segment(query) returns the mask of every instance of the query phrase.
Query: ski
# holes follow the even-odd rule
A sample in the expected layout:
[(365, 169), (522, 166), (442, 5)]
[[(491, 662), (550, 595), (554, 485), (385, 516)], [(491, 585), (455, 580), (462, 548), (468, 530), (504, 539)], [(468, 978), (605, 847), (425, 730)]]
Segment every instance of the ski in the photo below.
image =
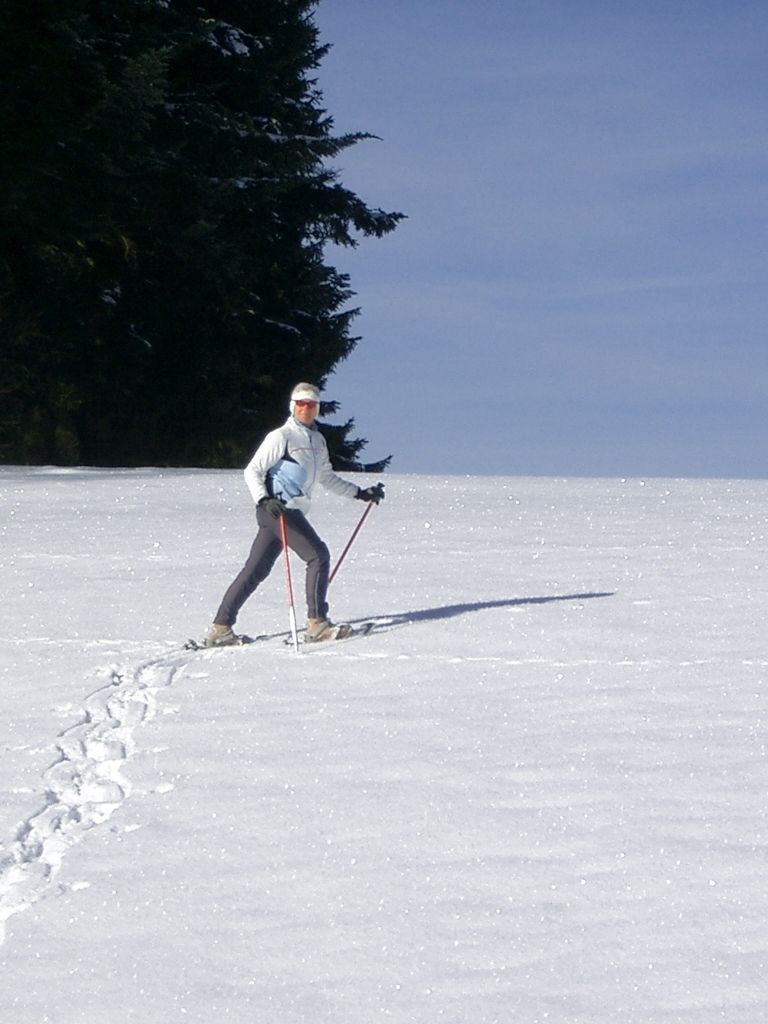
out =
[[(319, 647), (329, 643), (333, 643), (364, 636), (371, 632), (375, 628), (376, 622), (368, 621), (356, 625), (346, 624), (339, 624), (333, 628), (332, 635), (320, 640), (309, 640), (302, 636), (299, 641), (299, 646), (310, 648)], [(237, 644), (207, 646), (204, 641), (200, 641), (190, 638), (183, 645), (184, 651), (197, 652), (217, 650), (224, 650), (269, 640), (271, 638), (265, 635), (253, 637), (245, 634), (238, 635)], [(293, 646), (293, 640), (291, 636), (283, 638), (283, 644), (287, 646)]]
[(237, 643), (233, 644), (219, 645), (208, 645), (204, 642), (198, 641), (192, 638), (188, 639), (184, 645), (184, 649), (191, 651), (215, 650), (224, 649), (252, 644), (263, 638), (256, 637), (256, 638), (243, 634), (237, 636)]

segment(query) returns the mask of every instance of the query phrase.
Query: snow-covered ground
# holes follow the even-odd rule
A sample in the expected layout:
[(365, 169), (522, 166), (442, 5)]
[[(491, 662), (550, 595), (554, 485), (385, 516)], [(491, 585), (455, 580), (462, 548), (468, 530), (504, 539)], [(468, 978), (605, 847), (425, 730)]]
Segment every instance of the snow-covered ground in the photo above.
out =
[[(387, 477), (387, 500), (373, 511), (331, 590), (333, 616), (378, 623), (372, 635), (296, 654), (283, 644), (289, 617), (281, 565), (246, 607), (237, 627), (270, 638), (251, 647), (193, 654), (180, 649), (187, 636), (201, 636), (253, 537), (253, 512), (239, 472), (0, 469), (3, 613), (0, 637), (0, 1021), (10, 1024), (365, 1024), (389, 1020), (398, 1024), (617, 1024), (762, 1024), (768, 1017), (768, 798), (766, 649), (768, 482)], [(312, 514), (319, 531), (338, 553), (362, 512), (362, 505), (323, 495)]]

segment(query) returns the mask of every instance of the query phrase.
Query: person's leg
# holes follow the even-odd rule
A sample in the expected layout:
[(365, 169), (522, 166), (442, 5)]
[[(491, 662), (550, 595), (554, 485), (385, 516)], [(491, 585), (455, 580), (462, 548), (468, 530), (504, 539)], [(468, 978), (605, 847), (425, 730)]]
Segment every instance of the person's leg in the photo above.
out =
[(287, 544), (306, 564), (306, 586), (307, 618), (312, 619), (326, 619), (328, 615), (327, 595), (330, 557), (328, 548), (301, 512), (289, 511), (285, 516)]
[(276, 536), (273, 524), (277, 524), (277, 520), (263, 509), (257, 509), (257, 520), (260, 527), (247, 560), (243, 568), (227, 590), (214, 619), (214, 624), (232, 626), (235, 622), (241, 607), (256, 589), (268, 576), (281, 550), (281, 541), (279, 535), (279, 528)]

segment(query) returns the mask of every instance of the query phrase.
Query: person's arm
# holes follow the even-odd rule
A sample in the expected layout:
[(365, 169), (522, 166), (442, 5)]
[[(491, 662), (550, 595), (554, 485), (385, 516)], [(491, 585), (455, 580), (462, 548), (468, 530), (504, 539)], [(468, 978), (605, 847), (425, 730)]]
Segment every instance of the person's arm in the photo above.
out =
[(244, 475), (246, 483), (256, 505), (263, 499), (269, 497), (266, 481), (267, 472), (283, 457), (285, 446), (285, 440), (281, 430), (277, 429), (268, 433), (244, 470)]
[(332, 468), (325, 439), (318, 433), (321, 444), (320, 451), (318, 478), (321, 484), (327, 489), (343, 497), (356, 498), (360, 489), (357, 485), (350, 482), (337, 475)]

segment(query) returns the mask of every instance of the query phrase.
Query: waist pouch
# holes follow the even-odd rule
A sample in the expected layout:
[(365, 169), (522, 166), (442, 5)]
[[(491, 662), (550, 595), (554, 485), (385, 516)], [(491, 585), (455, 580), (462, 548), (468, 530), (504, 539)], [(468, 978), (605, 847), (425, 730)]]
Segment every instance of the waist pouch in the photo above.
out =
[(268, 471), (266, 479), (269, 492), (272, 496), (286, 502), (303, 495), (303, 488), (307, 478), (307, 471), (296, 462), (284, 458), (279, 461)]

